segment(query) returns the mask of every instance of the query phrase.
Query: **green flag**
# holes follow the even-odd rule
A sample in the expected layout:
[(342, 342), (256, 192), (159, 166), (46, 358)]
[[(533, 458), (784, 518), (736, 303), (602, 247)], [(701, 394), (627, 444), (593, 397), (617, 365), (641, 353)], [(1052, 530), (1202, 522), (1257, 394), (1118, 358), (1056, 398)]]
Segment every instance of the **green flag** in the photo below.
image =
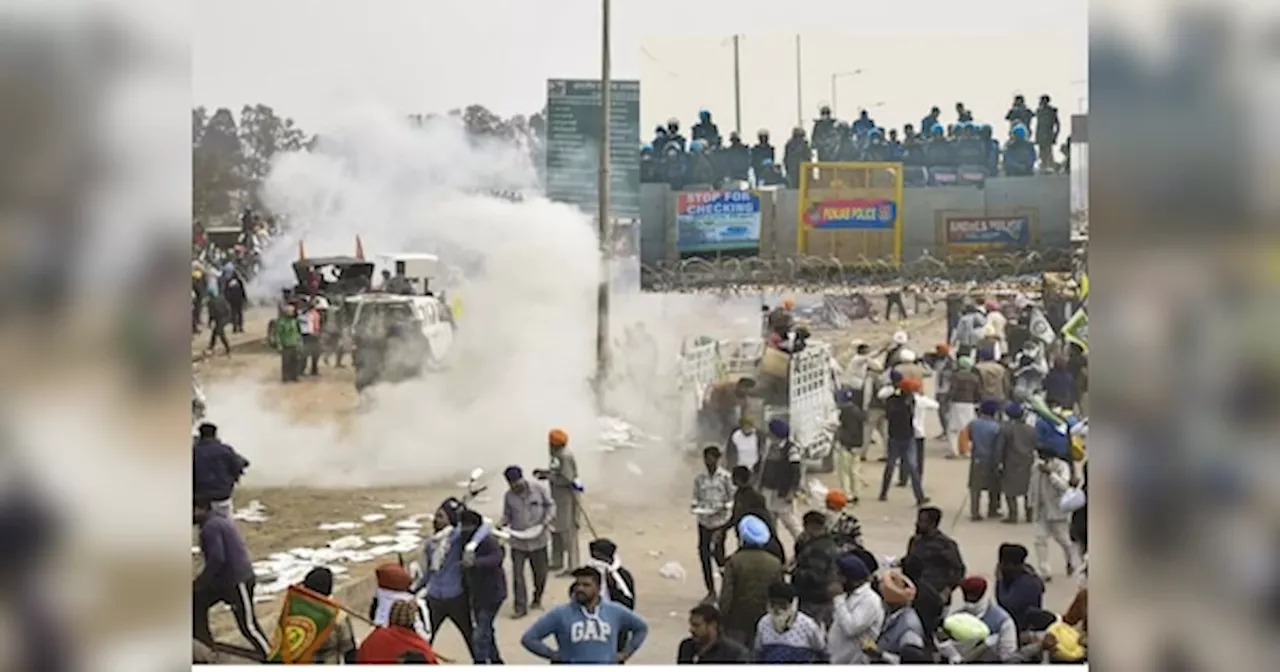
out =
[(341, 606), (329, 599), (295, 584), (287, 589), (283, 606), (274, 634), (273, 645), (266, 662), (290, 664), (311, 664), (314, 651), (325, 643), (343, 611)]
[(1083, 353), (1088, 353), (1088, 317), (1086, 308), (1081, 306), (1061, 330), (1063, 336), (1068, 342), (1073, 343), (1080, 347)]

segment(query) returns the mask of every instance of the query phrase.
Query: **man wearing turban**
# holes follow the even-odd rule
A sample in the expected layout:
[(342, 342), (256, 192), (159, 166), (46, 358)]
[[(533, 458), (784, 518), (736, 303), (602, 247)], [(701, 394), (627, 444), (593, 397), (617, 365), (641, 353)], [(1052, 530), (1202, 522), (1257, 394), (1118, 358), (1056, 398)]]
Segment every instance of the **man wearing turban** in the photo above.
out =
[(549, 466), (545, 473), (549, 483), (556, 512), (551, 539), (551, 554), (549, 570), (560, 571), (562, 576), (569, 576), (568, 572), (579, 567), (578, 524), (578, 472), (574, 455), (567, 447), (568, 439), (567, 433), (560, 429), (553, 429), (548, 432)]

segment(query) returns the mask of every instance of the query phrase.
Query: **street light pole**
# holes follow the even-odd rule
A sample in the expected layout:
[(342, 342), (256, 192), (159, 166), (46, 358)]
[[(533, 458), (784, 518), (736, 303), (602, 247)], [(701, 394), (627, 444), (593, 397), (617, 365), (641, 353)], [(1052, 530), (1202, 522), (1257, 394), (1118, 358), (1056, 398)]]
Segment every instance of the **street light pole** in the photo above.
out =
[(796, 89), (797, 119), (797, 127), (804, 127), (804, 120), (802, 100), (802, 87), (801, 76), (802, 72), (801, 61), (801, 37), (798, 33), (795, 38)]
[(837, 80), (844, 77), (850, 77), (862, 74), (862, 70), (858, 69), (853, 71), (833, 73), (830, 79), (830, 87), (831, 107), (833, 115), (838, 115), (837, 102)]
[(599, 150), (598, 185), (598, 229), (601, 273), (598, 286), (597, 300), (596, 351), (597, 358), (596, 377), (597, 402), (602, 404), (609, 368), (609, 324), (610, 302), (610, 255), (612, 232), (610, 213), (611, 62), (610, 54), (611, 10), (611, 0), (602, 0), (601, 67), (601, 138)]
[(733, 53), (733, 66), (735, 109), (735, 129), (740, 135), (742, 131), (741, 110), (740, 66), (740, 36), (736, 34), (732, 37)]

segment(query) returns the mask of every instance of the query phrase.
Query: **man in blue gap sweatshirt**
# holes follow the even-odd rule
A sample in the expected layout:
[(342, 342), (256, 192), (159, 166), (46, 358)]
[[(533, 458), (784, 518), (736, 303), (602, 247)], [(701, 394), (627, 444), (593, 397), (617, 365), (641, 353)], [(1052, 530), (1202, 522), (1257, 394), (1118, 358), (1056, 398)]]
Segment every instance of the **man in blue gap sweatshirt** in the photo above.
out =
[[(648, 625), (637, 615), (619, 603), (601, 600), (601, 574), (595, 568), (583, 567), (573, 571), (574, 584), (573, 599), (570, 603), (557, 606), (539, 618), (523, 635), (521, 643), (532, 654), (555, 663), (572, 664), (623, 664), (643, 645), (648, 633)], [(618, 638), (625, 633), (630, 635), (628, 645), (619, 653)], [(543, 641), (553, 635), (558, 646), (553, 649)]]
[(208, 611), (220, 602), (230, 606), (241, 634), (265, 660), (271, 645), (257, 621), (253, 605), (255, 579), (249, 551), (230, 518), (212, 512), (212, 503), (206, 499), (197, 499), (193, 505), (193, 523), (200, 528), (199, 542), (204, 567), (193, 583), (193, 638), (211, 648), (215, 645), (208, 623)]

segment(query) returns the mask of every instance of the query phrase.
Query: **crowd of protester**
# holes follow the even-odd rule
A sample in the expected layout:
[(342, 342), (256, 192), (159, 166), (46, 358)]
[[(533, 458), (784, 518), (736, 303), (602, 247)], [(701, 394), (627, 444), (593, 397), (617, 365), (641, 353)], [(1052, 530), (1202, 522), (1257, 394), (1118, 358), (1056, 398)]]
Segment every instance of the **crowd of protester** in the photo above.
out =
[(199, 219), (193, 222), (192, 241), (193, 247), (191, 277), (191, 321), (193, 334), (200, 334), (205, 324), (210, 330), (210, 339), (206, 351), (211, 354), (220, 342), (226, 354), (230, 356), (230, 345), (226, 336), (226, 329), (230, 328), (233, 333), (242, 333), (244, 329), (244, 314), (248, 304), (247, 285), (259, 268), (261, 253), (278, 232), (278, 223), (274, 217), (264, 217), (247, 207), (238, 218), (239, 232), (229, 239), (213, 235)]
[[(655, 129), (654, 139), (640, 150), (642, 182), (668, 184), (674, 189), (734, 187), (742, 185), (798, 187), (801, 164), (808, 161), (841, 162), (903, 162), (905, 186), (977, 184), (989, 176), (1018, 176), (1069, 171), (1071, 138), (1058, 146), (1062, 122), (1048, 95), (1040, 96), (1038, 108), (1028, 107), (1023, 96), (1017, 95), (1005, 117), (1007, 130), (1002, 144), (992, 124), (979, 122), (962, 102), (956, 102), (954, 120), (944, 120), (940, 109), (934, 106), (918, 125), (907, 123), (900, 129), (882, 127), (863, 109), (852, 122), (835, 118), (829, 106), (822, 107), (810, 133), (796, 126), (781, 150), (781, 161), (767, 129), (758, 130), (755, 144), (748, 145), (736, 130), (723, 137), (709, 110), (702, 110), (687, 139), (676, 117)], [(1062, 162), (1055, 159), (1055, 149), (1061, 152)]]
[[(774, 417), (757, 432), (746, 399), (762, 392), (752, 379), (722, 382), (708, 389), (705, 410), (724, 419), (691, 475), (697, 551), (706, 595), (688, 613), (689, 636), (681, 641), (655, 642), (637, 607), (645, 599), (616, 542), (596, 535), (582, 509), (583, 484), (566, 431), (548, 431), (546, 460), (528, 472), (519, 464), (505, 468), (501, 515), (492, 521), (468, 506), (469, 497), (446, 499), (435, 509), (416, 578), (401, 562), (377, 567), (377, 589), (370, 605), (337, 605), (330, 570), (317, 566), (300, 586), (342, 612), (335, 627), (319, 632), (302, 663), (449, 663), (433, 646), (445, 623), (457, 629), (474, 664), (503, 664), (497, 633), (501, 623), (524, 620), (519, 645), (536, 658), (563, 664), (624, 664), (643, 646), (663, 646), (677, 664), (753, 663), (832, 664), (1078, 663), (1087, 661), (1087, 466), (1083, 445), (1026, 419), (1037, 403), (1073, 419), (1085, 409), (1087, 369), (1083, 351), (1039, 341), (1040, 308), (1023, 299), (1012, 306), (969, 299), (950, 324), (948, 342), (918, 358), (905, 331), (879, 352), (860, 341), (841, 375), (835, 468), (840, 487), (828, 489), (812, 510), (799, 495), (804, 478), (801, 455), (787, 420)], [(222, 440), (216, 426), (204, 422), (193, 443), (193, 522), (199, 529), (204, 568), (193, 583), (194, 641), (207, 661), (217, 647), (209, 630), (208, 608), (229, 603), (251, 657), (269, 659), (272, 648), (254, 613), (255, 576), (250, 549), (229, 517), (235, 490), (251, 464)], [(970, 521), (1033, 526), (1033, 549), (1017, 543), (968, 552), (944, 530), (943, 513), (924, 493), (925, 416), (936, 411), (951, 458), (967, 460)], [(888, 501), (895, 472), (918, 506), (914, 532), (901, 555), (865, 539), (856, 511), (864, 494)], [(789, 301), (767, 317), (771, 348), (802, 349)], [(877, 494), (865, 492), (860, 466), (876, 443), (886, 456)], [(1045, 594), (1054, 578), (1079, 582), (1073, 597), (1064, 604)], [(370, 633), (355, 638), (350, 614), (369, 622)], [(905, 312), (900, 300), (889, 296), (884, 313)], [(1060, 547), (1063, 563), (1055, 573), (1050, 544)], [(934, 379), (933, 396), (924, 394), (924, 380)], [(552, 575), (570, 582), (547, 588)]]

